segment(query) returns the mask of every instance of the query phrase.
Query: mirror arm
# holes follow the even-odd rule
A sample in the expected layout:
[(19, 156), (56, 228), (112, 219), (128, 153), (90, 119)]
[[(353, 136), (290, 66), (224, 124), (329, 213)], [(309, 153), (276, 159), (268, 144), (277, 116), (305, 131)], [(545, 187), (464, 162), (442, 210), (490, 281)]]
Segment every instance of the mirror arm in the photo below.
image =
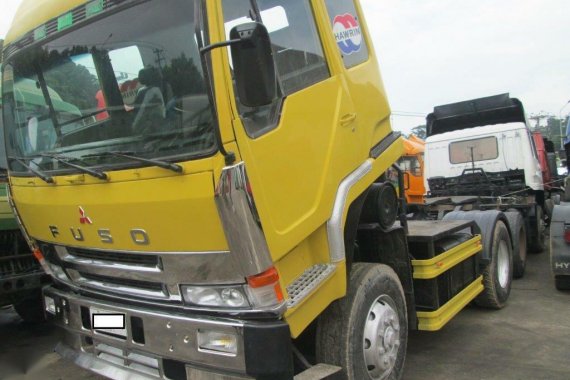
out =
[(217, 43), (206, 46), (200, 49), (200, 54), (205, 54), (210, 51), (218, 48), (223, 47), (230, 46), (244, 41), (244, 39), (232, 39), (234, 40), (230, 40)]

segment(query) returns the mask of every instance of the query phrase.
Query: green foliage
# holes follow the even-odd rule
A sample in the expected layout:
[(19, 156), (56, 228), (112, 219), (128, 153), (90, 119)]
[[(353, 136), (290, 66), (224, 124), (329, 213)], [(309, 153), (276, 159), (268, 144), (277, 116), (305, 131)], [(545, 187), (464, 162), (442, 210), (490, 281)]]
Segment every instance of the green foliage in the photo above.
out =
[(556, 149), (559, 149), (561, 146), (561, 142), (564, 138), (566, 133), (566, 127), (565, 120), (562, 120), (556, 117), (548, 117), (547, 120), (546, 126), (535, 126), (532, 131), (537, 131), (541, 132), (542, 136), (554, 142)]
[(181, 96), (201, 93), (205, 93), (205, 85), (202, 76), (197, 67), (191, 58), (187, 58), (183, 52), (180, 57), (172, 59), (169, 65), (163, 68), (163, 75), (166, 82), (170, 85), (175, 96)]
[(419, 138), (423, 140), (427, 139), (426, 138), (426, 125), (418, 125), (411, 130), (411, 134), (413, 134), (417, 136)]
[(99, 84), (97, 78), (90, 73), (88, 69), (81, 65), (75, 64), (72, 60), (67, 60), (57, 65), (44, 73), (47, 85), (58, 93), (62, 100), (68, 103), (73, 104), (83, 111), (96, 108), (97, 102), (95, 96), (99, 88)]

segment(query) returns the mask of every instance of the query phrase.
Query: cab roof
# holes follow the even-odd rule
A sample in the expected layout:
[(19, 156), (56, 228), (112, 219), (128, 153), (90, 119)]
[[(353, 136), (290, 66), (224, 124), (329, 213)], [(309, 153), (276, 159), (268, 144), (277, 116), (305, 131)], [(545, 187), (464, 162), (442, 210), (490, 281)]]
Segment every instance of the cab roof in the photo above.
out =
[(89, 1), (83, 0), (23, 0), (15, 15), (11, 26), (6, 36), (4, 43), (4, 48), (7, 45), (16, 41), (32, 30), (52, 19), (59, 16), (76, 7)]

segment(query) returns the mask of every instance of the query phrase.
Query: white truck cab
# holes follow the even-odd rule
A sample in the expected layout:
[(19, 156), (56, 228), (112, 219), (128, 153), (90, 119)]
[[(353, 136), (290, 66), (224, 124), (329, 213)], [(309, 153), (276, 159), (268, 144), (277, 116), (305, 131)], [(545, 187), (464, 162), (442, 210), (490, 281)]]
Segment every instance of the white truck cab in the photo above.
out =
[(544, 188), (541, 171), (533, 139), (520, 101), (505, 94), (436, 107), (428, 117), (428, 136), (426, 140), (425, 167), (426, 189), (431, 196), (468, 195), (501, 196), (511, 195), (515, 192), (543, 192)]

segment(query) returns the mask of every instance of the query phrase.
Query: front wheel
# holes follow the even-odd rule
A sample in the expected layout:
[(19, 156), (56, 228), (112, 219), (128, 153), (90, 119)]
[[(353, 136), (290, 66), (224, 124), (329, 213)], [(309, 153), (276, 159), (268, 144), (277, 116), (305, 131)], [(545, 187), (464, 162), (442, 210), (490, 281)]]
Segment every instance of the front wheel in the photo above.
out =
[(350, 275), (350, 281), (347, 294), (342, 300), (334, 301), (318, 320), (316, 348), (317, 354), (317, 361), (342, 367), (341, 380), (396, 380), (401, 378), (404, 365), (408, 335), (407, 314), (404, 292), (396, 274), (390, 267), (380, 264), (358, 263), (353, 265)]
[(41, 291), (37, 291), (14, 303), (14, 308), (17, 313), (25, 322), (32, 323), (40, 323), (45, 321), (45, 317), (43, 309), (43, 304)]

